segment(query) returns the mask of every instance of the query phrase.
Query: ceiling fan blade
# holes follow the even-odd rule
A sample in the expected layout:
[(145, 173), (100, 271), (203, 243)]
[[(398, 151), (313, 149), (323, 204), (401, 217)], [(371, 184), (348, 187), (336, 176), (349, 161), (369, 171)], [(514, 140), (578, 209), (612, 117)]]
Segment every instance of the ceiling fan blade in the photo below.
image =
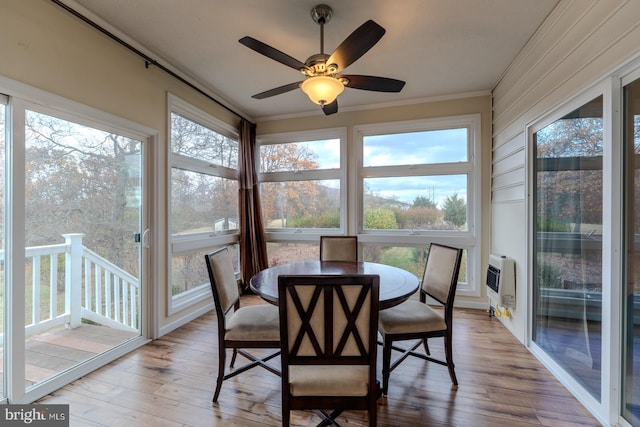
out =
[(333, 103), (322, 105), (322, 109), (325, 115), (329, 115), (334, 114), (338, 112), (338, 103), (337, 99), (332, 102)]
[(404, 81), (384, 77), (361, 75), (342, 75), (338, 76), (347, 79), (348, 81), (344, 86), (351, 88), (364, 90), (384, 92), (400, 92), (405, 85)]
[(257, 99), (262, 99), (281, 94), (291, 91), (298, 88), (302, 82), (296, 82), (288, 84), (278, 87), (256, 94), (251, 97)]
[(305, 64), (298, 60), (272, 47), (249, 36), (246, 36), (238, 40), (239, 42), (249, 48), (274, 60), (299, 71), (304, 70), (309, 68)]
[(378, 42), (385, 33), (385, 29), (372, 20), (368, 20), (347, 37), (336, 49), (331, 55), (326, 62), (327, 65), (332, 64), (336, 64), (338, 72), (344, 69), (354, 62), (359, 58)]

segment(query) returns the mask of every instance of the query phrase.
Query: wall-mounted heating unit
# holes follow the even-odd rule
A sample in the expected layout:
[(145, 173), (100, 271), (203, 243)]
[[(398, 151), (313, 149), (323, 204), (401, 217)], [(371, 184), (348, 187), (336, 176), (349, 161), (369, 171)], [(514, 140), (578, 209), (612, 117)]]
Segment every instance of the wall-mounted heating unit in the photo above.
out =
[(515, 283), (515, 267), (514, 260), (503, 256), (491, 254), (489, 257), (489, 264), (487, 269), (486, 282), (488, 295), (491, 300), (500, 306), (511, 309), (515, 309), (516, 304)]

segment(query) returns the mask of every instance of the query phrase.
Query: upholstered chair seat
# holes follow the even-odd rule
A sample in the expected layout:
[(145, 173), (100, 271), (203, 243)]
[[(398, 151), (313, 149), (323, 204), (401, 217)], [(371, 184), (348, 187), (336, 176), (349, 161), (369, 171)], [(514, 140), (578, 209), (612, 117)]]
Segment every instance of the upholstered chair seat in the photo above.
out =
[(350, 366), (346, 365), (338, 366), (328, 366), (326, 365), (314, 366), (295, 365), (297, 366), (290, 366), (289, 375), (290, 392), (292, 396), (366, 396), (369, 391), (369, 367), (365, 365), (357, 366)]
[(430, 331), (437, 331), (446, 329), (446, 323), (442, 314), (428, 305), (415, 300), (409, 300), (399, 306), (397, 306), (381, 311), (379, 315), (379, 330), (385, 334), (393, 334), (414, 333)]
[(236, 341), (279, 341), (279, 326), (278, 309), (274, 306), (266, 304), (262, 305), (241, 307), (227, 322), (225, 332), (225, 340)]

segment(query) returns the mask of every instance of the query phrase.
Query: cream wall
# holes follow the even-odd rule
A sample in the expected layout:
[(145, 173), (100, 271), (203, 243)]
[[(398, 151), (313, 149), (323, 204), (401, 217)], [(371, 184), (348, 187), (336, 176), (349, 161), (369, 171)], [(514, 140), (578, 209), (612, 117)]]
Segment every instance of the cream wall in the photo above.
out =
[(640, 50), (640, 1), (581, 0), (577, 1), (561, 1), (539, 30), (530, 40), (507, 71), (493, 92), (493, 144), (491, 202), (491, 252), (512, 256), (516, 260), (517, 310), (512, 318), (503, 320), (505, 324), (521, 341), (526, 342), (526, 302), (530, 285), (527, 280), (527, 226), (526, 151), (526, 127), (537, 119), (561, 105), (639, 56)]
[[(481, 176), (482, 181), (480, 185), (482, 194), (481, 213), (481, 224), (479, 224), (478, 243), (481, 250), (481, 265), (478, 270), (486, 269), (489, 248), (490, 188), (491, 140), (491, 102), (489, 94), (470, 94), (466, 96), (452, 97), (446, 99), (430, 100), (420, 103), (410, 105), (371, 109), (356, 111), (341, 111), (336, 115), (324, 116), (320, 111), (312, 116), (274, 120), (257, 121), (257, 135), (328, 128), (347, 127), (349, 152), (353, 152), (353, 130), (354, 126), (376, 123), (393, 122), (473, 114), (481, 114), (481, 150), (480, 154), (482, 167)], [(475, 308), (487, 308), (486, 286), (481, 282), (479, 287), (482, 293), (481, 297), (472, 297), (460, 296), (456, 297), (456, 305)], [(477, 279), (484, 281), (484, 276), (478, 271)], [(351, 206), (349, 210), (353, 211), (355, 207)], [(351, 234), (357, 230), (349, 230)]]
[[(166, 153), (167, 107), (167, 91), (235, 126), (238, 119), (231, 113), (154, 66), (146, 68), (143, 60), (54, 4), (47, 0), (1, 0), (0, 11), (0, 76), (5, 77), (124, 118), (156, 130), (158, 135), (153, 152), (155, 157), (153, 175), (149, 177), (153, 185), (153, 197), (150, 217), (154, 255), (152, 261), (153, 308), (157, 315), (156, 331), (171, 329), (184, 321), (185, 312), (170, 317), (166, 317), (167, 261), (167, 157)], [(195, 307), (207, 311), (208, 302)]]

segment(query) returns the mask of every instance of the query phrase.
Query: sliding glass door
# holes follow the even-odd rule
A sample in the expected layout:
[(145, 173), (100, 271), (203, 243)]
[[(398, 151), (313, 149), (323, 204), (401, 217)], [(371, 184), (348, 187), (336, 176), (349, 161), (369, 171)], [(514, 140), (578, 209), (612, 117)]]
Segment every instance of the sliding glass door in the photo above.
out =
[(0, 349), (3, 349), (0, 353), (0, 403), (6, 399), (6, 392), (7, 388), (5, 371), (6, 372), (5, 338), (6, 288), (5, 272), (6, 268), (5, 257), (4, 257), (6, 245), (5, 234), (5, 197), (6, 191), (5, 182), (6, 136), (6, 110), (7, 96), (0, 94), (0, 290)]
[(601, 397), (602, 305), (602, 273), (603, 235), (602, 220), (603, 198), (603, 99), (602, 95), (534, 133), (535, 172), (534, 177), (534, 296), (533, 341), (598, 401)]
[(626, 278), (623, 296), (623, 334), (622, 394), (622, 413), (624, 418), (633, 425), (640, 425), (640, 80), (631, 83), (624, 88), (624, 146), (625, 172), (624, 176), (625, 192), (625, 273)]
[(0, 216), (3, 226), (0, 233), (0, 347), (2, 357), (0, 401), (7, 398), (13, 403), (30, 402), (111, 361), (144, 343), (145, 293), (144, 280), (148, 256), (145, 235), (144, 155), (150, 132), (123, 120), (56, 97), (46, 98), (46, 105), (61, 104), (59, 109), (0, 94), (0, 191)]
[(29, 388), (62, 373), (140, 335), (141, 293), (140, 285), (141, 227), (142, 142), (113, 132), (108, 132), (47, 113), (26, 109), (24, 165), (25, 174), (24, 211), (25, 269), (25, 384)]

